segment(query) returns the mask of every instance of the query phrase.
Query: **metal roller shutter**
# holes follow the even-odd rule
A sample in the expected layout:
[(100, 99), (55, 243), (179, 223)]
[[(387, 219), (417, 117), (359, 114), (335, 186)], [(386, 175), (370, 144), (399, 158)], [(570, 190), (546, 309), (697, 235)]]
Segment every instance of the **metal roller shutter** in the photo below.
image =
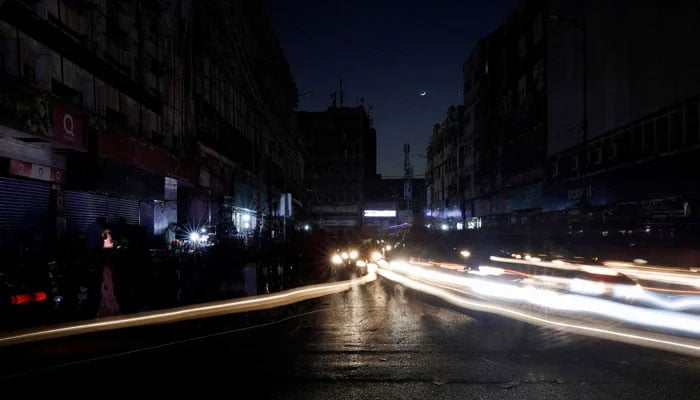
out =
[(0, 177), (0, 236), (9, 238), (17, 233), (32, 229), (43, 229), (48, 222), (51, 184), (46, 182)]
[(116, 223), (120, 218), (124, 218), (127, 223), (136, 225), (140, 224), (140, 204), (139, 200), (109, 197), (107, 200), (107, 220), (111, 223)]
[(106, 197), (100, 194), (85, 192), (65, 191), (65, 202), (66, 224), (68, 232), (79, 234), (85, 232), (89, 224), (95, 221), (97, 217), (107, 217), (107, 204)]

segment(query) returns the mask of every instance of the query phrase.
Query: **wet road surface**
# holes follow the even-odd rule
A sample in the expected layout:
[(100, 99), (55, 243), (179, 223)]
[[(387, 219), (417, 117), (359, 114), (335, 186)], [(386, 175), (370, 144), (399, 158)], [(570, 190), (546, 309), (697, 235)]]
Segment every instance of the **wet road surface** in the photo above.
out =
[(381, 279), (348, 291), (280, 308), (186, 322), (97, 333), (1, 348), (0, 390), (17, 389), (24, 397), (35, 398), (40, 395), (110, 398), (157, 396), (161, 398), (203, 398), (208, 397), (302, 399), (370, 398), (383, 399), (470, 398), (624, 399), (697, 398), (700, 394), (700, 359), (693, 357), (569, 334), (489, 315), (460, 310), (386, 280)]

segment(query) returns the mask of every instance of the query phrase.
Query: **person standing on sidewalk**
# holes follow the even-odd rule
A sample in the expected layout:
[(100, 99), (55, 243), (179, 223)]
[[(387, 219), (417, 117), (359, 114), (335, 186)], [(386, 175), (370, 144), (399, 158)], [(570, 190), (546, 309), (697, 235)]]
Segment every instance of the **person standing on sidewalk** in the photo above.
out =
[(110, 229), (105, 225), (102, 234), (103, 248), (100, 250), (99, 265), (101, 265), (102, 275), (102, 282), (100, 286), (100, 300), (96, 316), (98, 318), (116, 315), (120, 314), (120, 307), (116, 296), (115, 287), (116, 277), (115, 251)]

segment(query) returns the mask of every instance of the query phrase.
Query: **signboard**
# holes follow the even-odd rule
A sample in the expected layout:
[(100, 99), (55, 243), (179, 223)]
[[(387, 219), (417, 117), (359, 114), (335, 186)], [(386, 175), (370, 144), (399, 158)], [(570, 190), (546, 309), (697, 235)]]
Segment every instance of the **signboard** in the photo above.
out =
[(364, 214), (363, 212), (364, 217), (396, 217), (396, 210), (364, 210)]
[(13, 175), (25, 177), (50, 182), (61, 183), (65, 183), (65, 171), (47, 166), (41, 165), (13, 159), (11, 158), (9, 172)]
[(310, 212), (315, 213), (355, 213), (359, 211), (359, 207), (354, 205), (338, 206), (324, 205), (326, 206), (314, 206), (310, 207)]
[(86, 124), (84, 118), (61, 104), (53, 104), (53, 130), (54, 140), (61, 143), (66, 144), (85, 150), (86, 148)]
[(289, 217), (293, 217), (292, 197), (291, 193), (285, 193), (280, 196), (279, 211), (279, 216)]
[(321, 223), (322, 226), (327, 227), (347, 227), (358, 226), (359, 224), (360, 223), (356, 220), (323, 220)]
[(509, 197), (508, 202), (509, 209), (513, 211), (517, 210), (532, 209), (537, 209), (542, 207), (542, 196), (543, 184), (540, 182), (537, 183), (510, 189), (508, 193)]

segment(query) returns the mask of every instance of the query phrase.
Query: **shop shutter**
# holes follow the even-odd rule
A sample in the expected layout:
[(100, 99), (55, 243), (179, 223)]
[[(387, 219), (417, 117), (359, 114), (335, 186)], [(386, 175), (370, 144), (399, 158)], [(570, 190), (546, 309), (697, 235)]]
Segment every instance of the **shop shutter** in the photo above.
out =
[(115, 225), (120, 218), (124, 218), (128, 224), (139, 225), (140, 223), (140, 204), (139, 200), (131, 199), (126, 199), (111, 197), (107, 197), (107, 221)]
[(65, 191), (65, 207), (67, 232), (74, 234), (80, 234), (85, 232), (89, 224), (95, 221), (96, 217), (107, 217), (107, 202), (105, 196), (96, 193), (73, 191)]
[(46, 182), (29, 180), (0, 177), (0, 237), (11, 238), (19, 233), (23, 233), (33, 230), (39, 229), (43, 230), (47, 227), (50, 201), (51, 184)]

